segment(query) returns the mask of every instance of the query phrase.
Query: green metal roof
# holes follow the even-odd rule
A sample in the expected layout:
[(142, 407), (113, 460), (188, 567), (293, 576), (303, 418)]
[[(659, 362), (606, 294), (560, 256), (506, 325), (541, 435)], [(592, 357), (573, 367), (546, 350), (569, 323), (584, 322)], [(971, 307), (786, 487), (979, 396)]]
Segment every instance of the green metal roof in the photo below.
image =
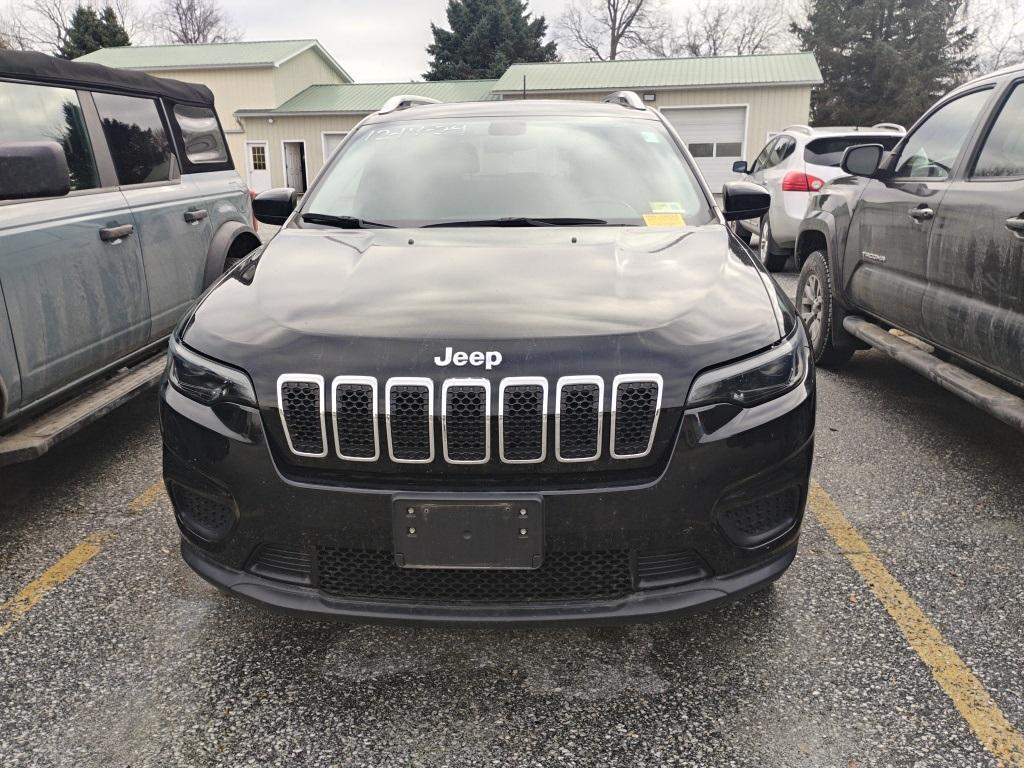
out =
[(130, 46), (99, 49), (76, 60), (101, 64), (114, 67), (147, 70), (276, 66), (314, 46), (334, 68), (347, 79), (351, 79), (330, 55), (313, 39), (183, 45)]
[(460, 102), (489, 100), (496, 80), (465, 80), (453, 81), (311, 85), (275, 109), (269, 110), (239, 110), (236, 114), (241, 116), (250, 115), (338, 112), (357, 113), (369, 113), (379, 110), (388, 98), (399, 95), (413, 95), (434, 98), (444, 102)]
[(525, 75), (527, 92), (661, 88), (684, 88), (768, 84), (820, 84), (823, 78), (812, 53), (784, 54), (696, 58), (514, 64), (501, 77), (494, 88), (495, 92), (517, 92), (522, 90)]

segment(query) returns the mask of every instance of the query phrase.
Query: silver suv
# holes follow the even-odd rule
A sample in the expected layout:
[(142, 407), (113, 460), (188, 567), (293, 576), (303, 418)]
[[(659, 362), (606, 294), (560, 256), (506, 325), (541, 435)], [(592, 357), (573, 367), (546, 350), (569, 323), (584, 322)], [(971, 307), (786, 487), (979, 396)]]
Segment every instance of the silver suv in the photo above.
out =
[(0, 432), (9, 431), (27, 417), (64, 400), (89, 383), (160, 348), (186, 309), (219, 274), (260, 245), (252, 219), (250, 193), (233, 166), (208, 88), (96, 65), (67, 62), (36, 53), (0, 51)]
[(759, 236), (759, 256), (770, 271), (781, 271), (794, 247), (800, 224), (804, 217), (811, 194), (818, 191), (828, 182), (846, 174), (839, 168), (843, 153), (848, 147), (868, 143), (880, 144), (887, 150), (891, 150), (905, 133), (904, 127), (890, 123), (879, 123), (868, 128), (854, 127), (828, 127), (814, 128), (804, 125), (792, 125), (770, 139), (750, 167), (743, 160), (734, 164), (733, 171), (747, 175), (750, 180), (766, 188), (771, 196), (772, 203), (768, 214), (760, 219), (736, 222), (734, 231), (749, 244), (753, 233)]

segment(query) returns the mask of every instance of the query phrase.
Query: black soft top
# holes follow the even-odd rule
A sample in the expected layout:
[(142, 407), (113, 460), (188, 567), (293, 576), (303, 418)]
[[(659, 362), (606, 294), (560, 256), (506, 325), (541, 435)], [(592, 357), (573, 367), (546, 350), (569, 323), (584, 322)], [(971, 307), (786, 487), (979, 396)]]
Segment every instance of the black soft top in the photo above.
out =
[(212, 92), (206, 86), (171, 79), (154, 77), (134, 70), (113, 68), (93, 63), (69, 61), (36, 52), (0, 50), (0, 78), (12, 78), (63, 85), (77, 88), (147, 95), (165, 98), (176, 103), (185, 103), (213, 107), (214, 101)]

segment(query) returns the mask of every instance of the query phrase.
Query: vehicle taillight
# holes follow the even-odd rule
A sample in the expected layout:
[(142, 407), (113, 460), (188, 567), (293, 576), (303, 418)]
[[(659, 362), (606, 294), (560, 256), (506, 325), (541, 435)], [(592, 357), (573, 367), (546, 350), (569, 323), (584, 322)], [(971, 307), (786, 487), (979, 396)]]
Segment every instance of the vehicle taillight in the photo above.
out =
[(251, 218), (252, 228), (254, 232), (259, 232), (259, 223), (255, 216), (254, 205), (254, 201), (257, 195), (255, 191), (249, 188), (250, 203), (252, 214)]
[(784, 177), (782, 183), (782, 191), (798, 191), (805, 192), (818, 191), (824, 186), (825, 182), (821, 179), (812, 175), (797, 171), (790, 171)]

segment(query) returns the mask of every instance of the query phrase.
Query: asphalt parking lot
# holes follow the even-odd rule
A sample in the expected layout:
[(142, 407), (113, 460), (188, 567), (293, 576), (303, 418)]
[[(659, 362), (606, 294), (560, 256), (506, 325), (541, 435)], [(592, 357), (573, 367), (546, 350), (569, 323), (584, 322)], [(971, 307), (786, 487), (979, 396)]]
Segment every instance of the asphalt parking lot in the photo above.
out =
[[(771, 590), (680, 621), (610, 628), (496, 631), (351, 626), (280, 616), (221, 595), (181, 563), (170, 505), (162, 492), (155, 396), (146, 396), (124, 407), (34, 464), (0, 469), (0, 766), (480, 765), (521, 766), (1024, 766), (1024, 594), (1024, 438), (876, 352), (861, 353), (842, 374), (820, 372), (815, 487), (795, 565)], [(792, 294), (796, 275), (779, 278)]]

